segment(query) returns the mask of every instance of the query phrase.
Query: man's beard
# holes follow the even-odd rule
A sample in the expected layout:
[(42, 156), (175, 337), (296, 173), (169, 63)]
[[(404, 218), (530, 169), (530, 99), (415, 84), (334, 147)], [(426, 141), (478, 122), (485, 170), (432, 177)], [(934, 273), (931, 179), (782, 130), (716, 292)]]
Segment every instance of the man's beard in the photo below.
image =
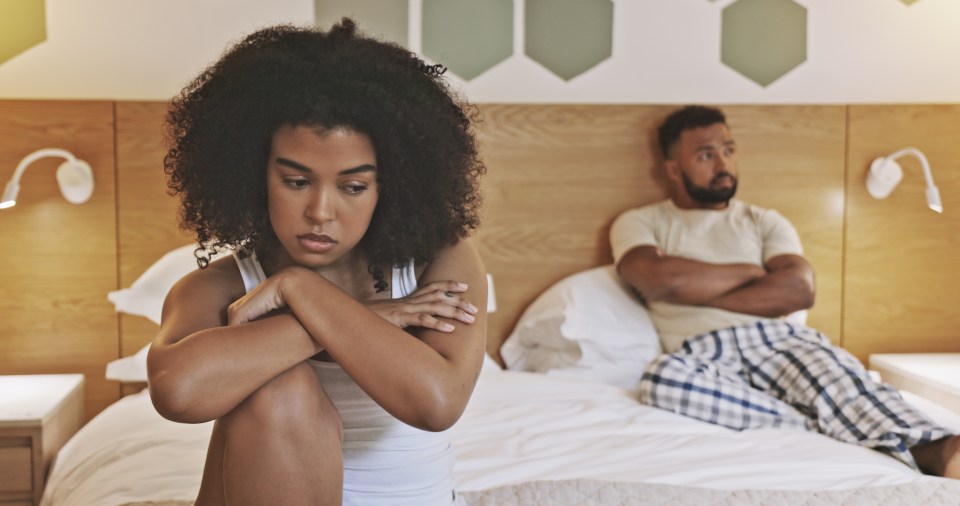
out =
[(684, 172), (680, 171), (686, 192), (694, 200), (700, 203), (709, 204), (727, 203), (734, 195), (736, 191), (738, 182), (736, 177), (726, 172), (720, 173), (711, 180), (711, 185), (724, 176), (732, 178), (732, 184), (730, 187), (721, 189), (713, 189), (709, 187), (701, 187), (692, 182)]

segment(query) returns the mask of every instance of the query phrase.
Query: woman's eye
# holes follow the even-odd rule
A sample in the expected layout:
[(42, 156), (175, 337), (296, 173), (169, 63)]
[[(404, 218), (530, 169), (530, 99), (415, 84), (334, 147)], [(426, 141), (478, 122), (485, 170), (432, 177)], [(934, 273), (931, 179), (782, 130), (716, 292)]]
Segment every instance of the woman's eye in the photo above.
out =
[(357, 184), (351, 184), (342, 186), (343, 190), (347, 193), (351, 195), (355, 195), (359, 194), (363, 192), (367, 189), (367, 185)]
[(305, 179), (288, 179), (284, 182), (289, 186), (295, 188), (303, 188), (308, 186), (309, 182)]

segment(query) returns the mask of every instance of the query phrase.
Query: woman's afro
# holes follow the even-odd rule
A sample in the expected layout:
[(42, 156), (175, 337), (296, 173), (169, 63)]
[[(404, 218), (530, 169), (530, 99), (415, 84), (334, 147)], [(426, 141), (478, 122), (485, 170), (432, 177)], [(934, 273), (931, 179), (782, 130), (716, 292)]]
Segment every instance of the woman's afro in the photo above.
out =
[(181, 227), (194, 232), (202, 248), (197, 252), (199, 265), (204, 266), (212, 249), (229, 248), (250, 251), (268, 248), (273, 243), (266, 202), (266, 172), (272, 135), (282, 125), (309, 126), (325, 129), (346, 128), (370, 137), (377, 155), (379, 198), (370, 226), (360, 244), (373, 266), (409, 261), (429, 262), (440, 249), (468, 235), (479, 223), (479, 177), (486, 171), (478, 155), (471, 122), (476, 112), (452, 92), (443, 80), (441, 67), (428, 65), (401, 46), (360, 35), (351, 19), (345, 19), (328, 31), (285, 25), (258, 30), (241, 40), (184, 88), (172, 101), (165, 132), (170, 148), (163, 162), (170, 191), (181, 198)]

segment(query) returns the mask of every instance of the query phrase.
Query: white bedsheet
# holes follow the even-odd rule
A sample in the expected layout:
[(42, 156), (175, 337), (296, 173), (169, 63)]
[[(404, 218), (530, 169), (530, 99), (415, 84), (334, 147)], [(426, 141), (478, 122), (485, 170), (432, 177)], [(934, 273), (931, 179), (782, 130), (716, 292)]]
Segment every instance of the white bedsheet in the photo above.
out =
[[(478, 491), (527, 481), (581, 479), (669, 484), (714, 489), (838, 490), (943, 480), (921, 475), (892, 458), (873, 451), (837, 442), (820, 434), (785, 430), (759, 430), (738, 433), (638, 404), (630, 391), (598, 383), (527, 373), (488, 370), (482, 373), (475, 393), (461, 421), (449, 431), (455, 449), (457, 486), (460, 491)], [(117, 505), (136, 501), (193, 500), (198, 488), (211, 424), (187, 425), (165, 421), (153, 409), (146, 392), (122, 398), (86, 425), (63, 449), (53, 467), (41, 505), (48, 506)], [(905, 396), (941, 423), (960, 431), (960, 416), (906, 392)]]

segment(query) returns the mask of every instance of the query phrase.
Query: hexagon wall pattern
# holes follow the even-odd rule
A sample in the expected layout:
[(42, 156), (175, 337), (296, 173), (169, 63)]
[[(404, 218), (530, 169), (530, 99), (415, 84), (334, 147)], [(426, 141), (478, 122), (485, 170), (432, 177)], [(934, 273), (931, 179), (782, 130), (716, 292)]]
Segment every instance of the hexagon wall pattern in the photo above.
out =
[(791, 0), (739, 0), (723, 9), (721, 32), (721, 61), (746, 77), (763, 86), (767, 86), (806, 60), (807, 9)]
[(530, 57), (564, 80), (568, 80), (588, 70), (611, 56), (613, 16), (613, 3), (609, 0), (525, 0), (525, 53)]
[(409, 41), (408, 34), (408, 0), (314, 0), (314, 17), (316, 26), (321, 29), (326, 30), (345, 17), (351, 17), (357, 24), (359, 29), (364, 33), (402, 45), (407, 46)]
[(465, 80), (470, 80), (504, 60), (513, 54), (513, 0), (424, 0), (422, 6), (422, 53), (436, 63), (441, 64)]
[(0, 5), (0, 65), (30, 48), (46, 40), (47, 34), (46, 29), (45, 0), (7, 0)]

